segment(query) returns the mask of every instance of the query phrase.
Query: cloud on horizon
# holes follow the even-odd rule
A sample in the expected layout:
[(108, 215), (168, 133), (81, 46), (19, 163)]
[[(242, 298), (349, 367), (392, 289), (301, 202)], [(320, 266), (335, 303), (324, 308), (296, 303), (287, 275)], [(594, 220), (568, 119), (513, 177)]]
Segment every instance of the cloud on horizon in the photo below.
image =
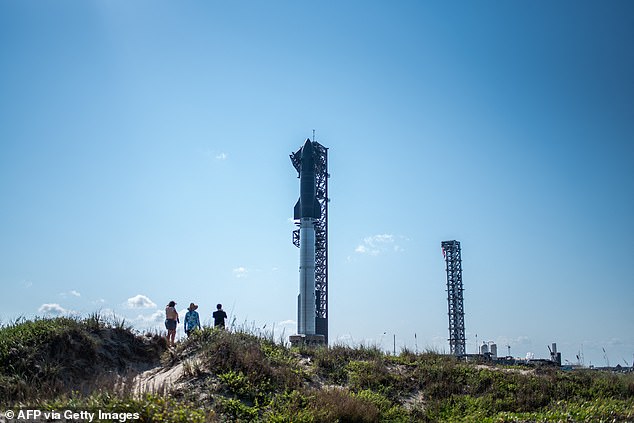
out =
[(164, 318), (164, 312), (160, 310), (156, 311), (150, 315), (138, 315), (134, 320), (140, 323), (147, 324), (153, 324), (160, 323)]
[(127, 299), (126, 303), (128, 307), (133, 309), (140, 308), (156, 308), (157, 306), (153, 301), (146, 296), (141, 294), (135, 296)]
[(71, 311), (66, 309), (62, 307), (56, 303), (46, 303), (39, 306), (38, 312), (50, 316), (60, 316), (64, 315), (71, 314)]

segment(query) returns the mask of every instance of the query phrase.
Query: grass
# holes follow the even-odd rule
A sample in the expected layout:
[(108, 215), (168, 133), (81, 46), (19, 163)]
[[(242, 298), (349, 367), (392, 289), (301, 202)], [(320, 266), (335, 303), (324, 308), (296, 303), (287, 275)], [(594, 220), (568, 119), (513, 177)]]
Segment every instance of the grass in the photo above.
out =
[(159, 337), (145, 338), (134, 335), (124, 321), (111, 321), (95, 314), (83, 319), (70, 317), (62, 317), (50, 319), (19, 320), (0, 329), (0, 405), (47, 398), (74, 390), (86, 392), (92, 391), (94, 382), (100, 385), (115, 384), (117, 379), (111, 377), (113, 372), (123, 375), (135, 364), (142, 366), (158, 361), (166, 343)]
[[(163, 340), (135, 335), (124, 322), (108, 322), (97, 314), (85, 319), (67, 318), (20, 321), (0, 329), (0, 402), (13, 407), (25, 405), (42, 408), (101, 409), (116, 412), (138, 412), (141, 421), (207, 422), (239, 421), (244, 422), (467, 422), (634, 421), (634, 374), (616, 374), (594, 371), (529, 370), (515, 367), (476, 366), (430, 350), (419, 354), (406, 350), (395, 356), (385, 354), (376, 347), (335, 345), (327, 348), (290, 348), (282, 342), (275, 342), (271, 333), (233, 325), (231, 330), (204, 329), (169, 350), (165, 350)], [(115, 372), (122, 379), (132, 363), (147, 360), (157, 363), (159, 354), (163, 351), (161, 361), (167, 369), (182, 363), (183, 377), (157, 393), (137, 396), (126, 385), (111, 383), (105, 375)], [(82, 362), (81, 374), (71, 368)], [(109, 369), (109, 373), (100, 373), (97, 369)]]

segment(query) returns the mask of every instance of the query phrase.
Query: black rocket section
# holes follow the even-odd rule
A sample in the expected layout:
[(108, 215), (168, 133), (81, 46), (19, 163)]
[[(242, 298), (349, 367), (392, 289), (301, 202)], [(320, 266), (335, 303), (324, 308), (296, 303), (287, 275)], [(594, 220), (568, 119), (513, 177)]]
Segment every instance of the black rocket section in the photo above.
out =
[(300, 197), (294, 208), (294, 219), (307, 218), (319, 219), (321, 216), (321, 207), (317, 199), (315, 189), (316, 185), (315, 164), (315, 153), (313, 145), (310, 139), (307, 139), (301, 150), (296, 153), (300, 155), (300, 167), (299, 172), (300, 176)]

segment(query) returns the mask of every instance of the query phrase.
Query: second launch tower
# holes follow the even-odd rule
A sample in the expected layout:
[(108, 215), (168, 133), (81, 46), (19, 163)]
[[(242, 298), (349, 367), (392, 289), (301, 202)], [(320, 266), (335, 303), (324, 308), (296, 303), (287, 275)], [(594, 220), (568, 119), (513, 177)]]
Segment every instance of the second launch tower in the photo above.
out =
[(460, 242), (455, 240), (441, 242), (441, 246), (446, 263), (447, 281), (447, 291), (449, 326), (449, 334), (450, 354), (457, 356), (462, 356), (466, 354), (466, 346), (464, 316), (463, 293), (462, 271), (461, 250)]

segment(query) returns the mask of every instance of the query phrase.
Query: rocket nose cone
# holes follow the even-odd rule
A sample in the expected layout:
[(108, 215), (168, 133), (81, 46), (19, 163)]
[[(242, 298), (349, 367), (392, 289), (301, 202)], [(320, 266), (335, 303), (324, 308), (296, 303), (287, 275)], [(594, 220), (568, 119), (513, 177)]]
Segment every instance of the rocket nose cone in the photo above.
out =
[(309, 140), (311, 139), (307, 139), (303, 147), (302, 148), (302, 154), (312, 154), (313, 146), (311, 141)]

